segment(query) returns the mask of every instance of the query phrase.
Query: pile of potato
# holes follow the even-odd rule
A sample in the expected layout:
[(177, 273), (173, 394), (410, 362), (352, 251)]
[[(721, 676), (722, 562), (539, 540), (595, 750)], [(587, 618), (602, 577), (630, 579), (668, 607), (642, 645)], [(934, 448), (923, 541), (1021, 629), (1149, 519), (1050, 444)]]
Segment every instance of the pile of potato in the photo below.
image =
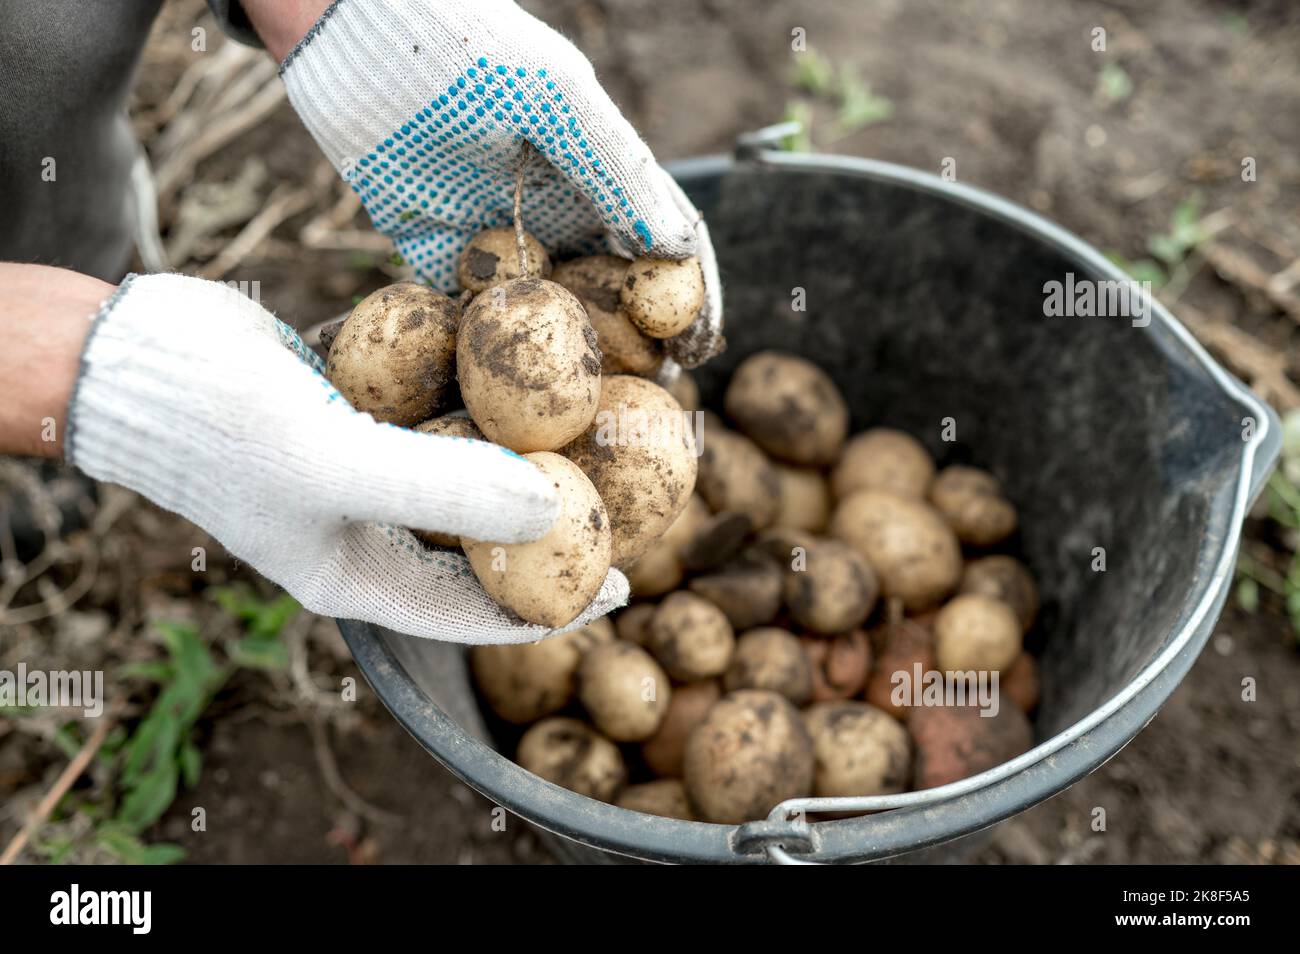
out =
[(425, 286), (406, 281), (378, 290), (357, 305), (334, 336), (327, 357), (326, 376), (355, 408), (381, 421), (427, 433), (492, 442), (525, 456), (553, 481), (562, 510), (549, 531), (535, 542), (509, 544), (417, 531), (430, 546), (462, 548), (482, 586), (495, 601), (528, 622), (559, 628), (571, 623), (595, 598), (611, 567), (625, 567), (655, 545), (688, 504), (696, 480), (697, 460), (689, 427), (674, 441), (642, 441), (623, 433), (615, 443), (601, 438), (601, 410), (652, 422), (683, 416), (675, 397), (649, 379), (664, 367), (664, 342), (692, 324), (704, 302), (704, 279), (698, 262), (590, 256), (555, 265), (537, 240), (514, 227), (482, 231), (467, 245), (459, 261), (460, 298), (456, 301)]
[[(879, 427), (850, 437), (847, 405), (825, 372), (798, 357), (761, 351), (738, 366), (724, 396), (726, 420), (707, 415), (694, 494), (686, 496), (675, 519), (625, 563), (635, 602), (614, 617), (534, 645), (474, 647), (470, 661), (483, 700), (503, 720), (525, 727), (516, 756), (523, 768), (573, 791), (642, 812), (681, 819), (734, 824), (765, 817), (778, 802), (794, 797), (876, 795), (937, 786), (989, 769), (1028, 749), (1038, 692), (1038, 666), (1022, 646), (1039, 608), (1034, 580), (1020, 561), (1003, 552), (1016, 528), (1017, 515), (993, 474), (957, 465), (939, 470), (923, 445), (907, 433)], [(891, 677), (898, 672), (987, 670), (1000, 673), (1000, 711), (988, 719), (975, 707), (911, 706), (892, 697)], [(628, 500), (604, 499), (611, 512), (657, 489), (630, 479), (618, 486)], [(697, 403), (685, 376), (676, 391), (687, 408)]]

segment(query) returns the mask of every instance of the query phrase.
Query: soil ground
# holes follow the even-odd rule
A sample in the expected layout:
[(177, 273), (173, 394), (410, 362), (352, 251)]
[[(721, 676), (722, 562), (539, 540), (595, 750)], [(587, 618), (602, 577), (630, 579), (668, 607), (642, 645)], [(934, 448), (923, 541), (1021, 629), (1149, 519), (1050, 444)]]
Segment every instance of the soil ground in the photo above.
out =
[[(1221, 210), (1259, 248), (1300, 250), (1300, 20), (1287, 3), (992, 0), (808, 0), (757, 4), (749, 0), (531, 0), (524, 5), (566, 32), (591, 58), (607, 89), (662, 159), (729, 150), (739, 133), (780, 120), (794, 96), (790, 82), (792, 29), (839, 67), (850, 65), (894, 108), (890, 119), (851, 133), (840, 132), (832, 106), (814, 104), (812, 138), (818, 149), (880, 158), (936, 172), (953, 158), (958, 178), (1039, 210), (1096, 245), (1134, 260), (1145, 256), (1147, 238), (1166, 230), (1175, 207), (1196, 192), (1206, 213)], [(1204, 655), (1158, 717), (1136, 740), (1092, 776), (1000, 828), (973, 861), (1052, 863), (1265, 862), (1300, 860), (1300, 656), (1280, 607), (1267, 602), (1254, 615), (1230, 607)], [(200, 729), (206, 768), (196, 789), (184, 791), (152, 837), (179, 841), (194, 862), (547, 862), (551, 858), (539, 838), (517, 819), (496, 831), (491, 806), (425, 756), (364, 686), (350, 718), (326, 721), (326, 748), (283, 680), (244, 672), (223, 693)], [(201, 602), (181, 582), (195, 530), (137, 503), (111, 532), (121, 559), (78, 626), (119, 633), (124, 610), (106, 594), (127, 590), (134, 626)], [(261, 282), (263, 302), (302, 328), (334, 316), (356, 295), (385, 282), (379, 258), (296, 246), (306, 211), (277, 227), (272, 242), (229, 277)], [(1176, 296), (1175, 311), (1248, 331), (1294, 378), (1300, 366), (1296, 321), (1252, 289), (1202, 264)], [(194, 181), (221, 182), (235, 177), (250, 156), (261, 157), (272, 185), (302, 180), (319, 155), (286, 103), (196, 169)], [(210, 23), (198, 3), (169, 3), (148, 47), (135, 110), (141, 116), (163, 102), (191, 61), (190, 27)], [(0, 793), (39, 792), (62, 762), (51, 748), (0, 733)], [(326, 620), (305, 634), (312, 683), (325, 688), (356, 672)], [(44, 651), (94, 656), (93, 640), (74, 631), (57, 633)], [(1229, 353), (1221, 357), (1249, 378), (1259, 362)], [(1246, 675), (1258, 679), (1258, 702), (1242, 702), (1240, 688)], [(207, 832), (193, 833), (188, 823), (195, 805), (207, 810)], [(1243, 184), (1241, 158), (1254, 157), (1259, 177)], [(1106, 810), (1107, 832), (1090, 829), (1096, 807)], [(1265, 531), (1252, 524), (1252, 550), (1266, 550)], [(17, 814), (0, 816), (0, 838), (7, 840)], [(1097, 26), (1106, 30), (1106, 52), (1090, 47)], [(326, 783), (333, 763), (344, 785)]]

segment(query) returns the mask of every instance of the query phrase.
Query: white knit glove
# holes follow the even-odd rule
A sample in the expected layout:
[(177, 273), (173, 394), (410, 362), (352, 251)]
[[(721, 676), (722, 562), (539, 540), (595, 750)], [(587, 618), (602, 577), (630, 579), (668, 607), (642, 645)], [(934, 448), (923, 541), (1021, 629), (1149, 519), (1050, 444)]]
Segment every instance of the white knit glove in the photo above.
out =
[(626, 255), (647, 254), (670, 259), (698, 255), (705, 274), (706, 303), (697, 322), (668, 344), (669, 355), (690, 368), (721, 350), (722, 303), (715, 256), (702, 218), (600, 87), (590, 63), (569, 41), (507, 0), (337, 0), (285, 61), (282, 71), (291, 101), (329, 159), (358, 192), (377, 229), (391, 237), (420, 277), (442, 291), (456, 288), (455, 265), (465, 243), (481, 228), (510, 224), (515, 180), (525, 137), (547, 161), (528, 166), (522, 213), (526, 227), (552, 252), (589, 254), (609, 248)]
[[(534, 641), (552, 632), (507, 614), (483, 592), (463, 555), (425, 549), (405, 526), (509, 543), (536, 538), (546, 531), (559, 509), (552, 486), (529, 461), (487, 442), (424, 434), (377, 422), (353, 409), (322, 375), (322, 361), (286, 326), (252, 300), (225, 285), (177, 275), (129, 276), (101, 310), (90, 333), (70, 408), (66, 450), (69, 461), (96, 479), (123, 485), (188, 518), (315, 613), (381, 624), (403, 633), (465, 643), (502, 643)], [(596, 600), (573, 625), (588, 622), (627, 600), (627, 581), (612, 570)]]

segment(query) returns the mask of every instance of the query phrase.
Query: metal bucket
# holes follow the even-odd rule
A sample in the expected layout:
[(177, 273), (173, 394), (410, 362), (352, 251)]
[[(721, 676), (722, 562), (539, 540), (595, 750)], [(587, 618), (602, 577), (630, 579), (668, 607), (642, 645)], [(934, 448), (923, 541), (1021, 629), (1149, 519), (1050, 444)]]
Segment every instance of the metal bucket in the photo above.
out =
[[(653, 818), (579, 796), (530, 775), (492, 747), (468, 679), (462, 649), (343, 620), (340, 628), (364, 674), (395, 716), (437, 760), (490, 799), (556, 836), (569, 859), (704, 862), (937, 860), (984, 829), (1059, 792), (1118, 752), (1155, 714), (1200, 654), (1229, 593), (1242, 522), (1279, 452), (1277, 415), (1213, 361), (1160, 304), (1147, 300), (1149, 322), (1116, 317), (1044, 317), (1045, 282), (1124, 281), (1126, 277), (1096, 250), (1040, 217), (987, 193), (890, 164), (848, 158), (797, 156), (749, 148), (740, 156), (691, 160), (672, 170), (709, 220), (726, 290), (730, 350), (698, 374), (704, 404), (717, 407), (730, 370), (748, 354), (768, 347), (794, 352), (817, 362), (837, 381), (853, 409), (854, 429), (883, 423), (918, 434), (942, 464), (970, 461), (995, 471), (1020, 511), (1019, 551), (1036, 573), (1044, 604), (1035, 632), (1044, 681), (1034, 749), (987, 772), (944, 787), (867, 801), (876, 815), (809, 824), (797, 810), (819, 807), (808, 800), (779, 806), (768, 820), (738, 827)], [(955, 424), (955, 443), (940, 439), (948, 420)], [(791, 308), (801, 289), (807, 310)]]

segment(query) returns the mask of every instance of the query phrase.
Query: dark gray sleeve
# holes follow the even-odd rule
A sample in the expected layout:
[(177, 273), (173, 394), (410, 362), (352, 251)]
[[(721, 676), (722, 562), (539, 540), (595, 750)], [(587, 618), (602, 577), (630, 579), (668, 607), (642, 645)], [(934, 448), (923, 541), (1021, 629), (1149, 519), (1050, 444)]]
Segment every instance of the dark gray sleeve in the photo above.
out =
[(262, 42), (253, 29), (246, 13), (238, 0), (206, 0), (223, 31), (236, 40), (249, 46), (262, 47)]

